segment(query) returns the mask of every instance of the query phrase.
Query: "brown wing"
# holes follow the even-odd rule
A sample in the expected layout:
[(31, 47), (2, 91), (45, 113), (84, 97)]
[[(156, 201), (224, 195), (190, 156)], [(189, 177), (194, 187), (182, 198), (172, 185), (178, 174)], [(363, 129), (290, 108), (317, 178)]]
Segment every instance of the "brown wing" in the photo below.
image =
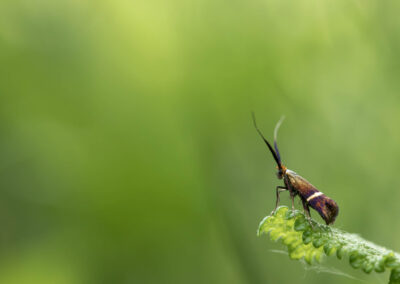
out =
[(319, 192), (320, 191), (309, 182), (305, 179), (296, 173), (290, 170), (286, 170), (286, 175), (291, 186), (296, 190), (297, 190), (300, 195), (301, 195), (306, 201), (308, 197), (317, 192)]
[[(286, 176), (290, 184), (299, 194), (302, 198), (304, 202), (316, 210), (325, 221), (327, 225), (333, 224), (339, 212), (339, 208), (334, 200), (326, 196), (320, 192), (310, 183), (305, 179), (294, 172), (290, 170), (286, 170)], [(320, 194), (314, 194), (318, 192)]]

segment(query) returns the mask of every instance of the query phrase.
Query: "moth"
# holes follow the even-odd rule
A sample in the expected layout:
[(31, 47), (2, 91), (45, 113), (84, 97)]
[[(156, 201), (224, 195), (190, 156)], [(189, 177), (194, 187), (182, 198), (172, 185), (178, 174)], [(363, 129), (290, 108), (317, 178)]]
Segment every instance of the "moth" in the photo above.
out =
[(310, 207), (317, 211), (327, 225), (333, 224), (339, 212), (339, 208), (336, 202), (321, 192), (314, 186), (304, 178), (282, 164), (280, 155), (277, 144), (277, 134), (280, 126), (283, 120), (283, 116), (276, 126), (274, 132), (274, 149), (263, 135), (257, 126), (254, 113), (252, 113), (254, 125), (257, 131), (268, 147), (273, 156), (273, 157), (277, 164), (277, 175), (278, 179), (283, 179), (284, 186), (276, 186), (276, 205), (271, 214), (274, 214), (280, 202), (280, 192), (289, 191), (290, 196), (292, 203), (292, 210), (294, 210), (294, 199), (297, 195), (300, 197), (304, 211), (310, 222), (311, 217), (309, 207)]

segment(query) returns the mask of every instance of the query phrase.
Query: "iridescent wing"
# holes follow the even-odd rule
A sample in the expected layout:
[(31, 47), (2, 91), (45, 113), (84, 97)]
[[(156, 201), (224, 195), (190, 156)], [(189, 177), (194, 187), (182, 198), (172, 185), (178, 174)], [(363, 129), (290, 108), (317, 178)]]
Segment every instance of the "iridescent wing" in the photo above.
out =
[(286, 176), (288, 177), (290, 184), (305, 200), (314, 194), (318, 192), (320, 191), (309, 182), (305, 179), (293, 171), (289, 170), (286, 170)]
[(318, 212), (328, 225), (334, 222), (338, 214), (339, 210), (338, 206), (335, 201), (325, 195), (317, 189), (308, 181), (291, 170), (287, 170), (286, 175), (288, 178), (290, 184), (298, 193), (302, 198), (303, 202), (304, 202)]

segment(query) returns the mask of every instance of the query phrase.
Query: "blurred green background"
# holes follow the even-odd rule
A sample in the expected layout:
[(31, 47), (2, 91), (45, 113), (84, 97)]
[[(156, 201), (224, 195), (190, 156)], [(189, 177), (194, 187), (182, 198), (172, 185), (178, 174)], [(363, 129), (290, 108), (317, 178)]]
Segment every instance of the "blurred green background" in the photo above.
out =
[[(253, 127), (250, 113), (255, 110), (259, 126), (267, 137), (272, 138), (273, 128), (281, 115), (287, 115), (278, 136), (283, 162), (338, 202), (340, 213), (335, 226), (350, 231), (395, 250), (400, 251), (400, 179), (400, 38), (399, 1), (324, 0), (286, 1), (271, 0), (227, 1), (142, 0), (97, 1), (59, 0), (1, 0), (0, 10), (0, 283), (343, 283), (360, 283), (355, 279), (323, 272), (323, 267), (310, 268), (275, 251), (283, 247), (255, 234), (258, 222), (274, 208), (276, 179), (274, 160)], [(334, 258), (330, 258), (322, 265), (373, 283), (388, 280), (388, 273), (367, 276)], [(282, 204), (290, 204), (288, 195), (282, 193)], [(313, 210), (312, 215), (321, 220)]]

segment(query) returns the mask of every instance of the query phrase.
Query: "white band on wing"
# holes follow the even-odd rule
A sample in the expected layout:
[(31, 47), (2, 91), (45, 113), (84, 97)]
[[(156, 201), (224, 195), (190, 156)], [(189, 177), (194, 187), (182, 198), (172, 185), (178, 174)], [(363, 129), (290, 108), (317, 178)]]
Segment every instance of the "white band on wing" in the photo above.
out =
[(321, 192), (316, 192), (307, 198), (307, 202), (308, 202), (317, 197), (323, 195), (323, 193)]

